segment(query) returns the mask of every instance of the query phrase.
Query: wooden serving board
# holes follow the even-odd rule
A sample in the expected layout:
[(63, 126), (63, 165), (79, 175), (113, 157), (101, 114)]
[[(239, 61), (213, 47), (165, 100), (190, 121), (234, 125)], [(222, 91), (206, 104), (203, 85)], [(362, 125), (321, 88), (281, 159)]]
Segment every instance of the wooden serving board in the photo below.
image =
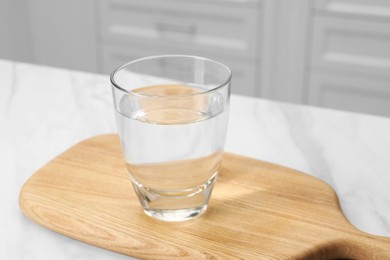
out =
[(20, 207), (29, 218), (47, 228), (86, 243), (142, 259), (167, 259), (171, 258), (210, 259), (328, 259), (341, 258), (364, 259), (390, 259), (390, 238), (373, 236), (357, 230), (346, 219), (340, 209), (337, 197), (332, 189), (322, 181), (302, 173), (280, 166), (257, 160), (226, 153), (224, 155), (223, 166), (211, 197), (208, 211), (199, 218), (185, 222), (169, 223), (153, 219), (144, 214), (134, 192), (127, 174), (117, 135), (104, 135), (89, 139), (78, 144), (51, 161), (32, 176), (25, 184), (20, 193)]

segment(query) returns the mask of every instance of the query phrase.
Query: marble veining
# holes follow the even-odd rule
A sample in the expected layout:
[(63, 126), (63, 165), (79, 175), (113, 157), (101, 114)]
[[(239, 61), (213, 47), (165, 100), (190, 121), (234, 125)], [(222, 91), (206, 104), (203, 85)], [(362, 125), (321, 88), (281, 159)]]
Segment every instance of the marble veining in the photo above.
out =
[[(71, 146), (84, 139), (99, 134), (116, 132), (109, 78), (106, 76), (0, 60), (0, 195), (2, 210), (0, 217), (0, 259), (128, 259), (128, 257), (87, 245), (47, 230), (33, 223), (24, 216), (19, 209), (18, 200), (19, 191), (25, 181), (38, 169), (48, 161)], [(320, 178), (332, 186), (338, 195), (344, 212), (353, 225), (366, 232), (390, 237), (390, 118), (359, 114), (283, 103), (233, 95), (231, 99), (231, 109), (226, 147), (227, 151), (252, 157), (284, 165)]]

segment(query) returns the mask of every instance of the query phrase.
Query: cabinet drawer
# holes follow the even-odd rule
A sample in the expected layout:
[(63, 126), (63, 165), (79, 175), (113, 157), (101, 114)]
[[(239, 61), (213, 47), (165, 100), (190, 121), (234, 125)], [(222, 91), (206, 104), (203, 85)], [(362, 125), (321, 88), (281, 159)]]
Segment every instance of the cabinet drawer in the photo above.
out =
[(345, 19), (336, 17), (318, 16), (314, 18), (314, 24), (312, 42), (312, 48), (311, 65), (350, 70), (360, 72), (366, 72), (390, 75), (390, 23), (374, 21), (366, 21), (351, 19)]
[(143, 44), (158, 44), (162, 46), (180, 46), (189, 50), (209, 50), (214, 52), (251, 58), (255, 58), (255, 48), (258, 47), (257, 40), (256, 26), (259, 13), (257, 6), (260, 2), (254, 1), (245, 1), (240, 5), (225, 4), (232, 1), (212, 1), (154, 0), (139, 1), (135, 0), (100, 0), (99, 7), (99, 12), (101, 20), (101, 36), (104, 42), (137, 42)]
[(317, 0), (315, 3), (315, 8), (318, 10), (334, 13), (353, 15), (367, 17), (390, 18), (390, 1), (386, 0)]
[[(160, 55), (169, 53), (172, 54), (181, 54), (194, 55), (194, 53), (167, 48), (158, 50), (154, 49), (150, 49), (150, 50), (136, 46), (127, 46), (126, 48), (121, 46), (109, 45), (103, 44), (102, 48), (103, 52), (102, 62), (103, 64), (102, 72), (107, 74), (112, 72), (117, 67), (137, 58), (153, 55)], [(238, 62), (234, 60), (228, 59), (226, 57), (204, 52), (198, 52), (196, 55), (210, 58), (225, 64), (231, 69), (233, 74), (231, 87), (233, 93), (242, 95), (255, 96), (257, 93), (255, 87), (255, 62)]]
[(331, 74), (312, 73), (310, 77), (309, 86), (309, 104), (312, 105), (351, 111), (356, 112), (373, 114), (386, 116), (390, 116), (390, 85), (388, 80), (373, 79), (373, 78), (368, 79)]

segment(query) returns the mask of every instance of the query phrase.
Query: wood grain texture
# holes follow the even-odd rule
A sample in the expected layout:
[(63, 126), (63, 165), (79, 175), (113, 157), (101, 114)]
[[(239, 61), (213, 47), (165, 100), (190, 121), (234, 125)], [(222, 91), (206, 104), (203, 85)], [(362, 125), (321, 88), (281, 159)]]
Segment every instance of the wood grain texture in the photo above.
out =
[(311, 176), (280, 166), (236, 155), (225, 153), (222, 168), (211, 198), (208, 211), (199, 218), (185, 222), (169, 223), (158, 221), (145, 215), (132, 188), (121, 153), (117, 135), (104, 135), (89, 139), (78, 144), (51, 161), (32, 176), (24, 185), (20, 194), (20, 207), (29, 218), (47, 228), (86, 243), (142, 259), (184, 259), (320, 259), (346, 258), (359, 259), (390, 259), (390, 238), (373, 236), (357, 230), (346, 219), (340, 209), (337, 197), (332, 189), (325, 183)]

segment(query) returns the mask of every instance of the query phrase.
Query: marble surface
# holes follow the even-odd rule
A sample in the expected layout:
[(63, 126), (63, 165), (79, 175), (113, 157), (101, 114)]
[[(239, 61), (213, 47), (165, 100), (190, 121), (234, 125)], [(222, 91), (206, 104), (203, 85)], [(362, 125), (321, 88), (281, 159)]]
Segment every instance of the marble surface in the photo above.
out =
[[(109, 80), (107, 76), (98, 75), (0, 60), (0, 201), (2, 209), (0, 216), (0, 259), (128, 259), (128, 257), (81, 243), (48, 230), (32, 222), (21, 213), (18, 204), (18, 196), (23, 183), (38, 169), (51, 159), (71, 146), (86, 138), (103, 133), (111, 133), (116, 131)], [(232, 152), (284, 165), (307, 173), (322, 179), (332, 186), (338, 194), (345, 215), (356, 227), (366, 232), (390, 237), (390, 118), (372, 116), (282, 103), (233, 95), (231, 99), (231, 110), (226, 150)]]

